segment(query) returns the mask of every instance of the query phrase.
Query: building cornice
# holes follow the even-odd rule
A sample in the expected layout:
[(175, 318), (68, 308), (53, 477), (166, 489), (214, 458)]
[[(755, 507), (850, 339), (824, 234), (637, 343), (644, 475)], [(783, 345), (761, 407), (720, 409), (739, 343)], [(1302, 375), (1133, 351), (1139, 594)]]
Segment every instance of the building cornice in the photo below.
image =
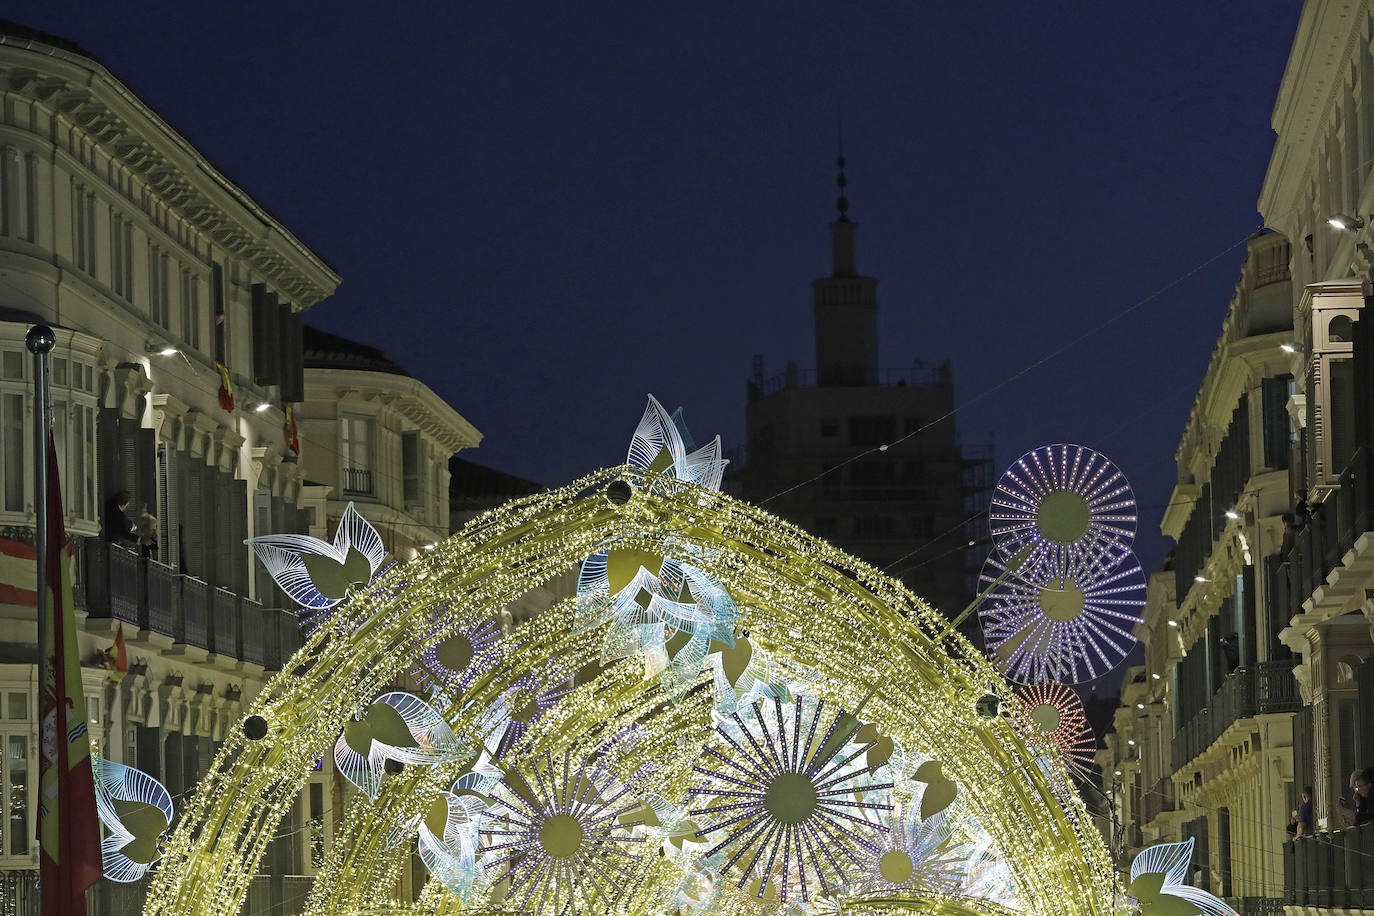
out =
[(464, 448), (477, 447), (483, 435), (458, 412), (423, 383), (414, 378), (387, 373), (359, 370), (306, 368), (306, 402), (341, 400), (354, 397), (377, 401), (402, 415), (419, 429), (427, 433), (452, 453)]
[(1317, 132), (1327, 123), (1331, 106), (1343, 89), (1351, 58), (1364, 30), (1353, 19), (1364, 7), (1362, 0), (1326, 0), (1303, 4), (1295, 38), (1280, 85), (1270, 122), (1277, 136), (1273, 153), (1259, 195), (1258, 208), (1269, 224), (1278, 225), (1287, 219), (1308, 180), (1313, 161), (1313, 147), (1319, 139)]
[(235, 185), (180, 134), (97, 61), (33, 40), (0, 35), (0, 84), (7, 93), (25, 97), (52, 111), (53, 115), (84, 131), (104, 152), (146, 183), (161, 201), (216, 244), (252, 265), (304, 308), (330, 295), (340, 282), (333, 270), (251, 197)]

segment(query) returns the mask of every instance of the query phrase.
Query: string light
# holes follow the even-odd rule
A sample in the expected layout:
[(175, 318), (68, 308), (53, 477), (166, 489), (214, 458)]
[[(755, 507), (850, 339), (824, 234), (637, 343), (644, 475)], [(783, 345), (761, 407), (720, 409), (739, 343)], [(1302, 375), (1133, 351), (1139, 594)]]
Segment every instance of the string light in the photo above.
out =
[[(253, 742), (235, 728), (165, 846), (161, 867), (153, 874), (145, 914), (159, 916), (238, 912), (275, 826), (293, 809), (316, 761), (362, 708), (417, 666), (421, 654), (603, 548), (663, 554), (676, 544), (698, 548), (701, 569), (729, 590), (751, 642), (767, 652), (783, 683), (807, 683), (819, 702), (851, 710), (918, 761), (935, 758), (957, 800), (948, 811), (986, 836), (982, 849), (1005, 873), (1016, 910), (1033, 914), (1107, 914), (1121, 889), (1104, 846), (1049, 744), (1033, 733), (1021, 711), (984, 720), (975, 709), (980, 696), (999, 696), (1004, 709), (1020, 709), (1002, 678), (961, 635), (946, 632), (944, 619), (895, 581), (795, 527), (724, 495), (643, 469), (625, 467), (598, 472), (563, 488), (512, 502), (471, 522), (463, 531), (407, 563), (384, 568), (377, 579), (328, 611), (298, 653), (255, 699), (247, 714), (267, 720), (269, 734)], [(710, 667), (673, 703), (636, 658), (602, 664), (600, 632), (574, 627), (575, 609), (571, 600), (540, 614), (472, 662), (462, 693), (440, 711), (455, 733), (480, 738), (484, 716), (523, 679), (532, 679), (534, 692), (563, 692), (504, 750), (502, 765), (522, 771), (543, 757), (603, 760), (632, 792), (685, 804), (702, 777), (691, 769), (713, 737)], [(375, 801), (357, 792), (317, 874), (304, 910), (310, 916), (369, 913), (408, 870), (421, 817), (461, 773), (465, 761), (447, 761), (382, 775)], [(662, 914), (694, 871), (687, 853), (641, 856), (609, 914)], [(950, 911), (1005, 911), (972, 880), (956, 894), (930, 899)], [(436, 881), (429, 882), (416, 912), (476, 912)], [(723, 891), (712, 913), (746, 913), (750, 895)], [(633, 483), (629, 498), (617, 505), (602, 494), (616, 479)]]

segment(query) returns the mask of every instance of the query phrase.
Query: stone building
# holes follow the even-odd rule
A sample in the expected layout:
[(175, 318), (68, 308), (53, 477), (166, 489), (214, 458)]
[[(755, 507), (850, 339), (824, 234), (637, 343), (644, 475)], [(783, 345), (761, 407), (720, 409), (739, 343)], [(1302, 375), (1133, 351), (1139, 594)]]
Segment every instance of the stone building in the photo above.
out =
[[(1140, 807), (1122, 811), (1147, 841), (1197, 837), (1198, 866), (1216, 891), (1246, 902), (1242, 912), (1345, 913), (1374, 910), (1374, 824), (1354, 824), (1350, 773), (1374, 765), (1374, 484), (1374, 321), (1366, 313), (1371, 293), (1370, 215), (1374, 210), (1374, 4), (1339, 0), (1310, 0), (1304, 6), (1273, 114), (1276, 143), (1258, 203), (1269, 233), (1251, 241), (1251, 254), (1179, 453), (1179, 482), (1162, 527), (1178, 541), (1172, 568), (1176, 594), (1152, 596), (1140, 634), (1147, 644), (1147, 696), (1142, 709), (1122, 703), (1115, 736), (1099, 759), (1114, 772), (1140, 768), (1143, 791)], [(1301, 789), (1312, 787), (1315, 834), (1291, 841), (1285, 830)], [(1243, 319), (1269, 291), (1262, 327)]]
[(817, 369), (805, 372), (791, 362), (783, 376), (766, 380), (758, 369), (748, 386), (744, 469), (732, 472), (731, 486), (742, 496), (901, 579), (947, 616), (957, 614), (973, 598), (972, 580), (981, 551), (968, 548), (972, 500), (989, 486), (990, 450), (962, 446), (956, 430), (953, 374), (948, 361), (932, 369), (880, 370), (877, 325), (877, 280), (857, 273), (856, 224), (848, 218), (848, 199), (840, 196), (838, 218), (831, 223), (832, 273), (813, 282)]
[[(53, 413), (68, 532), (75, 538), (79, 643), (92, 737), (104, 756), (146, 770), (168, 786), (179, 811), (243, 710), (300, 642), (296, 619), (242, 542), (256, 534), (296, 532), (326, 536), (346, 499), (356, 499), (399, 560), (447, 533), (446, 459), (479, 438), (469, 424), (418, 381), (394, 372), (304, 362), (303, 313), (332, 293), (340, 280), (330, 267), (83, 48), (58, 37), (0, 21), (0, 482), (0, 545), (6, 582), (25, 579), (23, 558), (35, 539), (33, 365), (22, 340), (32, 323), (48, 323), (58, 334), (51, 361)], [(0, 605), (0, 915), (36, 913), (36, 626), (32, 600), (3, 589)], [(244, 912), (283, 913), (300, 901), (329, 838), (337, 792), (329, 761), (324, 761), (265, 858)], [(120, 490), (131, 494), (130, 510), (157, 516), (161, 535), (149, 558), (100, 537), (102, 515)], [(95, 916), (141, 912), (144, 887), (101, 881), (91, 895)], [(121, 628), (128, 645), (129, 673), (116, 683), (102, 658)], [(328, 428), (334, 413), (354, 431), (346, 444)], [(352, 485), (359, 469), (376, 473), (367, 493)], [(305, 427), (294, 442), (288, 411)]]

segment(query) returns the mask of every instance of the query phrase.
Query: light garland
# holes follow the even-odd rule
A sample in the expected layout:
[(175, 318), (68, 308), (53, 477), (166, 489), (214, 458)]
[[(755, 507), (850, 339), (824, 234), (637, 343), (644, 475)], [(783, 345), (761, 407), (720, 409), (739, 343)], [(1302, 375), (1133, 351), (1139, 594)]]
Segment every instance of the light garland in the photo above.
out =
[[(603, 548), (662, 555), (681, 545), (699, 551), (700, 569), (728, 590), (751, 642), (769, 662), (764, 703), (788, 703), (799, 687), (831, 708), (862, 709), (862, 719), (907, 754), (894, 783), (919, 787), (913, 765), (927, 760), (960, 791), (945, 816), (956, 821), (961, 843), (976, 840), (1011, 882), (1012, 901), (968, 897), (992, 886), (985, 882), (923, 897), (925, 912), (1115, 914), (1121, 889), (1101, 840), (1076, 797), (1063, 791), (1063, 765), (1049, 762), (1000, 676), (962, 637), (946, 632), (943, 619), (895, 581), (795, 527), (721, 494), (648, 469), (624, 467), (599, 472), (561, 489), (519, 500), (476, 519), (457, 535), (407, 564), (392, 567), (329, 611), (307, 643), (246, 711), (267, 721), (268, 735), (255, 742), (236, 732), (226, 743), (169, 840), (150, 889), (145, 916), (237, 913), (275, 826), (295, 803), (317, 757), (328, 750), (357, 711), (420, 662), (419, 630), (433, 647)], [(502, 765), (525, 770), (543, 757), (604, 760), (635, 796), (656, 797), (683, 811), (702, 776), (691, 770), (715, 735), (713, 669), (707, 666), (672, 703), (636, 658), (602, 664), (602, 633), (575, 629), (572, 601), (541, 614), (490, 648), (488, 658), (440, 712), (454, 734), (482, 737), (479, 726), (512, 690), (565, 691), (504, 747)], [(359, 792), (350, 805), (305, 906), (310, 916), (380, 912), (416, 847), (396, 837), (418, 831), (420, 821), (467, 765), (455, 759), (381, 775), (375, 801)], [(598, 911), (629, 916), (668, 913), (704, 848), (691, 838), (655, 835), (651, 824), (625, 827), (665, 853), (645, 854), (614, 904)], [(482, 914), (513, 906), (460, 898), (438, 881), (430, 881), (415, 912)], [(758, 902), (730, 884), (702, 913), (757, 913)], [(987, 692), (999, 696), (1012, 718), (983, 719), (975, 705)], [(900, 905), (875, 896), (844, 912), (886, 912)], [(602, 494), (616, 480), (631, 483), (628, 501), (612, 502)], [(832, 904), (817, 899), (807, 913)]]

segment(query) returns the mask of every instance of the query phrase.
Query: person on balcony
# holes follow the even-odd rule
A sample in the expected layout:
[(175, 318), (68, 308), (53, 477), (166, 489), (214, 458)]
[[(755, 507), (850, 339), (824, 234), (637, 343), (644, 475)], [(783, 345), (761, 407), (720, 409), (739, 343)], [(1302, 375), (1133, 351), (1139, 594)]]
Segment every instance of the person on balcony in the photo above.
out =
[(1313, 790), (1311, 786), (1305, 786), (1300, 795), (1300, 804), (1293, 812), (1288, 832), (1296, 838), (1312, 836), (1314, 832), (1312, 797)]
[(156, 558), (158, 554), (159, 524), (157, 517), (148, 512), (145, 504), (139, 516), (136, 528), (138, 536), (139, 550), (140, 556), (147, 558)]
[(1352, 820), (1354, 826), (1359, 827), (1374, 820), (1374, 800), (1371, 796), (1371, 789), (1374, 789), (1374, 768), (1367, 768), (1351, 773), (1350, 784), (1353, 795), (1353, 803), (1343, 798), (1338, 800), (1338, 804)]
[(105, 506), (102, 522), (103, 535), (106, 540), (132, 549), (138, 544), (139, 539), (134, 522), (127, 514), (127, 509), (131, 499), (128, 491), (120, 490), (110, 497)]

